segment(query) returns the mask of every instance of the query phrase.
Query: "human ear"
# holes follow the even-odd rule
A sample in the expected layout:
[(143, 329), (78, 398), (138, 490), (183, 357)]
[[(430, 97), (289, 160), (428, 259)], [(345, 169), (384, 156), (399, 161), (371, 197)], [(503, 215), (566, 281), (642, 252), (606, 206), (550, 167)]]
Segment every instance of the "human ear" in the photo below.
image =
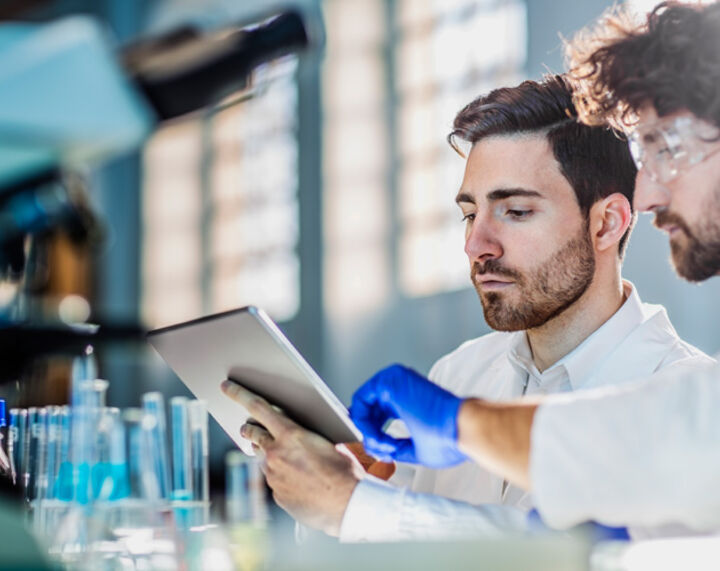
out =
[(615, 193), (598, 201), (590, 209), (590, 225), (592, 238), (596, 251), (602, 251), (616, 247), (620, 240), (631, 224), (633, 216), (629, 200), (620, 193)]

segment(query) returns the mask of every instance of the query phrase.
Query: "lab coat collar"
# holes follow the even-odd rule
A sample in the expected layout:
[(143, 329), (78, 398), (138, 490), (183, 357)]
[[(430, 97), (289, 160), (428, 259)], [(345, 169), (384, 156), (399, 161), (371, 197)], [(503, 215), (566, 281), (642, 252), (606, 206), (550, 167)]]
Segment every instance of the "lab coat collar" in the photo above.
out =
[(521, 369), (528, 372), (542, 384), (543, 379), (555, 378), (559, 375), (567, 375), (570, 387), (575, 390), (585, 387), (586, 383), (623, 341), (630, 334), (640, 325), (662, 311), (660, 306), (643, 306), (635, 287), (629, 281), (623, 281), (623, 288), (626, 299), (618, 311), (578, 346), (542, 373), (538, 371), (532, 358), (532, 353), (527, 338), (526, 332), (517, 332), (510, 343), (508, 357), (515, 370)]
[[(601, 326), (572, 351), (559, 361), (564, 364), (568, 371), (571, 387), (575, 390), (583, 388), (586, 382), (628, 335), (646, 320), (647, 316), (635, 287), (629, 281), (623, 281), (623, 288), (626, 299), (619, 309)], [(658, 310), (653, 308), (648, 311), (654, 313)]]

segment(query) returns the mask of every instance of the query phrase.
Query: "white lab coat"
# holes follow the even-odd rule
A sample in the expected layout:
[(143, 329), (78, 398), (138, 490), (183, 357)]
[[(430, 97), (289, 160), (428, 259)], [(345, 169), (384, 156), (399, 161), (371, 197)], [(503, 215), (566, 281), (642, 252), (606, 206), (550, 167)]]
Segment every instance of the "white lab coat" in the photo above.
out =
[[(570, 353), (540, 374), (532, 360), (525, 333), (492, 333), (466, 343), (436, 363), (429, 376), (435, 382), (461, 396), (499, 400), (509, 400), (527, 394), (565, 392), (610, 385), (621, 385), (678, 363), (695, 370), (706, 366), (713, 361), (695, 348), (679, 339), (661, 306), (642, 303), (631, 284), (625, 282), (627, 301), (611, 318)], [(505, 485), (502, 479), (471, 462), (443, 470), (401, 467), (391, 485), (369, 478), (361, 482), (354, 491), (342, 522), (340, 536), (343, 541), (385, 541), (491, 535), (524, 529), (527, 511), (533, 506), (533, 499), (521, 489)]]

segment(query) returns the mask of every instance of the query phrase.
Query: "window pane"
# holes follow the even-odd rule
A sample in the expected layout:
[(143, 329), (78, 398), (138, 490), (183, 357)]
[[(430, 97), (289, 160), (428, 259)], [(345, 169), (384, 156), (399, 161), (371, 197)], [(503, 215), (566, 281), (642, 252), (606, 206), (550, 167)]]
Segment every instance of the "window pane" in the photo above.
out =
[(432, 10), (421, 11), (412, 0), (398, 3), (398, 17), (402, 32), (395, 50), (396, 66), (401, 72), (398, 78), (399, 103), (396, 128), (400, 159), (398, 178), (399, 257), (399, 284), (404, 293), (413, 296), (429, 295), (443, 291), (470, 286), (463, 248), (463, 228), (454, 198), (462, 182), (464, 162), (446, 143), (445, 138), (450, 131), (455, 114), (470, 101), (495, 87), (515, 84), (520, 79), (526, 55), (526, 5), (519, 0), (478, 1), (458, 0), (431, 3)]
[(335, 0), (324, 3), (328, 44), (324, 70), (323, 183), (324, 255), (324, 283), (327, 307), (335, 317), (350, 317), (379, 306), (387, 299), (391, 275), (388, 251), (389, 203), (388, 183), (390, 151), (386, 110), (388, 98), (385, 67), (386, 9), (384, 0)]
[(210, 311), (217, 312), (244, 305), (257, 305), (266, 310), (274, 319), (282, 321), (292, 318), (297, 311), (299, 300), (299, 263), (296, 252), (298, 238), (297, 167), (297, 91), (294, 78), (296, 61), (290, 60), (283, 64), (286, 69), (280, 71), (265, 93), (242, 104), (222, 111), (213, 117), (210, 128), (213, 145), (209, 166), (210, 200), (209, 211), (208, 252), (210, 280)]
[(142, 312), (144, 321), (151, 326), (165, 325), (198, 316), (202, 309), (202, 295), (200, 279), (201, 258), (201, 233), (198, 214), (201, 208), (200, 167), (202, 152), (201, 140), (202, 126), (197, 120), (168, 125), (156, 133), (146, 146), (143, 159), (143, 209)]
[(142, 303), (144, 319), (151, 326), (173, 323), (201, 315), (252, 304), (266, 309), (271, 316), (281, 321), (293, 318), (299, 306), (299, 262), (296, 252), (298, 236), (297, 169), (297, 90), (295, 78), (296, 61), (287, 58), (263, 70), (263, 89), (250, 100), (224, 109), (209, 117), (172, 124), (155, 135), (144, 152), (144, 226)]

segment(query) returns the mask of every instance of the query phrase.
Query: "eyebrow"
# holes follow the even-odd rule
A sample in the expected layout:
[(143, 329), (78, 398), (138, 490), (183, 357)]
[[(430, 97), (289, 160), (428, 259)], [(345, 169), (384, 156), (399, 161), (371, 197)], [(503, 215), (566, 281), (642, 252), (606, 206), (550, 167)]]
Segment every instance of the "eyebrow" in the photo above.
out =
[[(486, 195), (486, 199), (490, 202), (496, 201), (518, 196), (536, 198), (543, 198), (540, 192), (533, 190), (522, 188), (500, 188), (492, 191)], [(475, 199), (470, 193), (460, 191), (455, 199), (456, 203), (465, 202), (475, 204)]]

